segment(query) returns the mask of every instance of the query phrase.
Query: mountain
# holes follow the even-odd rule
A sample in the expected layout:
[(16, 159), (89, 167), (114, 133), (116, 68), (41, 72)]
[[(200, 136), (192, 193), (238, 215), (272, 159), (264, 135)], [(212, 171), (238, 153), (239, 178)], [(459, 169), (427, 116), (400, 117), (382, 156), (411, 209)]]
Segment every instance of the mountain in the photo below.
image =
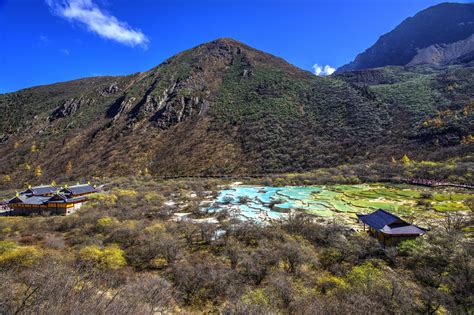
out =
[(436, 62), (437, 49), (427, 48), (431, 46), (451, 44), (460, 41), (465, 40), (474, 33), (474, 4), (444, 3), (438, 5), (430, 7), (405, 20), (392, 31), (380, 37), (376, 43), (365, 51), (357, 56), (354, 61), (339, 68), (338, 72), (367, 69), (392, 65), (404, 66), (409, 64), (422, 49), (421, 55), (425, 61), (429, 61), (433, 53), (434, 65)]
[(299, 171), (364, 161), (388, 161), (392, 155), (398, 158), (405, 154), (426, 159), (444, 159), (461, 155), (472, 147), (468, 140), (473, 119), (472, 95), (474, 79), (474, 65), (454, 66), (436, 70), (419, 69), (412, 73), (399, 68), (389, 68), (375, 71), (351, 72), (336, 76), (322, 78), (300, 69), (275, 56), (259, 51), (233, 39), (219, 39), (180, 53), (149, 71), (121, 77), (96, 77), (31, 88), (0, 96), (0, 174), (5, 179), (28, 182), (94, 176), (108, 176), (150, 173), (160, 175), (249, 174)]
[(467, 39), (449, 44), (437, 44), (429, 46), (418, 51), (414, 58), (406, 66), (432, 65), (445, 65), (451, 63), (462, 63), (469, 62), (473, 60), (472, 56), (474, 55), (474, 34), (467, 38)]

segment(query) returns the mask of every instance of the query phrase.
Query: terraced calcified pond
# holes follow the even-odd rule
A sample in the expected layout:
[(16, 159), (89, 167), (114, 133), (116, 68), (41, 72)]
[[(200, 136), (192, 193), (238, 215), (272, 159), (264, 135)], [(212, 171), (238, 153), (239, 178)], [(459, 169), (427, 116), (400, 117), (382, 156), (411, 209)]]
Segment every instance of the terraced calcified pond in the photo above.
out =
[(287, 218), (290, 212), (300, 211), (324, 218), (329, 218), (338, 215), (348, 218), (355, 218), (355, 213), (365, 213), (378, 209), (384, 209), (401, 216), (413, 216), (419, 221), (426, 218), (441, 217), (445, 211), (468, 211), (469, 207), (465, 203), (468, 199), (474, 197), (472, 191), (452, 189), (436, 189), (425, 187), (408, 185), (361, 184), (357, 185), (296, 186), (271, 187), (240, 185), (234, 185), (220, 191), (219, 195), (210, 207), (206, 207), (205, 210), (211, 212), (226, 210), (234, 217), (243, 220), (250, 220), (256, 222), (263, 222)]

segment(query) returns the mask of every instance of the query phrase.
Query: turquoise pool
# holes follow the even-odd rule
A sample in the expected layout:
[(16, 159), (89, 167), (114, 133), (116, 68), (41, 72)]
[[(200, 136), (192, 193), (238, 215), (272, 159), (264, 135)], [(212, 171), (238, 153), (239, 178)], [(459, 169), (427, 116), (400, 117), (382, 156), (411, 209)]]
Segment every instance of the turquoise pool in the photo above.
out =
[(314, 195), (321, 192), (324, 188), (312, 186), (304, 187), (272, 187), (250, 186), (235, 186), (230, 189), (221, 190), (215, 201), (206, 211), (211, 212), (226, 210), (230, 212), (233, 217), (246, 221), (262, 222), (287, 218), (291, 211), (297, 209), (301, 209), (310, 214), (321, 216), (332, 216), (331, 204), (324, 201), (318, 201), (314, 199)]
[[(287, 218), (290, 213), (297, 211), (302, 211), (315, 217), (330, 218), (337, 214), (339, 218), (353, 220), (356, 213), (366, 213), (379, 209), (385, 209), (401, 216), (410, 216), (416, 213), (418, 218), (425, 217), (429, 218), (442, 212), (428, 211), (424, 208), (419, 206), (419, 201), (423, 193), (427, 193), (445, 196), (439, 200), (434, 199), (430, 200), (434, 208), (447, 209), (448, 203), (452, 207), (451, 195), (462, 200), (471, 198), (471, 194), (464, 191), (458, 192), (450, 190), (436, 189), (417, 186), (375, 183), (344, 185), (302, 186), (268, 187), (261, 186), (237, 185), (221, 190), (216, 198), (210, 205), (203, 206), (202, 210), (213, 213), (221, 211), (228, 211), (232, 217), (245, 221), (264, 222)], [(461, 209), (469, 209), (465, 204), (456, 203)]]

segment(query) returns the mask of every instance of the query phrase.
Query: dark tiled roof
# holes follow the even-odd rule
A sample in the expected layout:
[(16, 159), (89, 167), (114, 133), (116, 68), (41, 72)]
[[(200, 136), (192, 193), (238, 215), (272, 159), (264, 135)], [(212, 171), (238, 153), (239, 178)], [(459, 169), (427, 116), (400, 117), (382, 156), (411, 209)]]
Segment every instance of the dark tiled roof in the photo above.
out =
[(19, 203), (34, 205), (40, 205), (48, 203), (64, 203), (81, 202), (86, 200), (86, 198), (85, 197), (81, 197), (69, 198), (66, 196), (57, 194), (53, 196), (34, 196), (20, 195), (15, 197), (8, 201), (10, 203), (16, 203), (15, 200), (18, 199)]
[(62, 194), (58, 194), (50, 198), (49, 202), (52, 203), (68, 203), (77, 202), (81, 202), (86, 200), (86, 197), (78, 196), (80, 197), (69, 198), (66, 196)]
[(384, 226), (392, 224), (398, 222), (403, 222), (403, 220), (392, 214), (381, 209), (378, 210), (370, 214), (364, 215), (357, 214), (357, 215), (361, 221), (373, 228), (379, 230), (383, 228)]
[(96, 192), (96, 190), (92, 185), (88, 184), (84, 184), (82, 185), (78, 185), (65, 188), (62, 190), (66, 193), (69, 193), (73, 195), (77, 195), (91, 193)]
[(407, 224), (394, 224), (386, 226), (382, 229), (382, 232), (386, 234), (391, 234), (398, 235), (405, 234), (416, 235), (420, 235), (425, 233), (425, 230), (417, 226), (406, 223)]
[(365, 215), (357, 214), (357, 216), (361, 221), (369, 226), (374, 229), (386, 234), (398, 235), (403, 234), (416, 234), (420, 235), (425, 233), (425, 230), (414, 225), (408, 223), (396, 216), (386, 211), (380, 209), (372, 213)]
[(40, 186), (28, 188), (26, 191), (22, 192), (22, 194), (31, 194), (37, 196), (37, 195), (41, 195), (54, 194), (58, 189), (59, 188), (54, 186), (48, 185), (44, 185), (46, 186)]
[(24, 204), (37, 205), (41, 205), (47, 202), (52, 197), (35, 196), (31, 196), (29, 197), (24, 195), (20, 195), (13, 198), (8, 202), (13, 204), (15, 199), (21, 200), (19, 201)]
[(27, 195), (21, 194), (22, 195), (18, 195), (9, 200), (8, 203), (15, 203), (16, 201), (17, 200), (22, 203), (26, 201), (28, 197)]
[(69, 199), (63, 194), (56, 194), (50, 198), (50, 201), (59, 201), (59, 202)]
[(39, 205), (43, 204), (49, 201), (50, 197), (33, 196), (29, 198), (25, 201), (26, 204), (30, 204)]

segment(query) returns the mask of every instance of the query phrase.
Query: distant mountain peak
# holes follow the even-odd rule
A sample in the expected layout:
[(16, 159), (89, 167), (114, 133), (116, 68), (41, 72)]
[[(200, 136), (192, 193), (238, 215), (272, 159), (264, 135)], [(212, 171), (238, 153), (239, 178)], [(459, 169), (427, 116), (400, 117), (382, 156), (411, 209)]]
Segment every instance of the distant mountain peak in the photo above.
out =
[(218, 38), (214, 40), (201, 44), (195, 47), (190, 49), (190, 50), (202, 48), (212, 49), (226, 47), (240, 48), (244, 47), (250, 49), (254, 49), (240, 41), (237, 40), (232, 38), (228, 38), (224, 37), (225, 38)]
[(449, 44), (464, 40), (474, 33), (474, 4), (448, 3), (441, 3), (421, 11), (414, 16), (406, 19), (392, 31), (380, 37), (376, 43), (365, 51), (357, 56), (354, 61), (339, 68), (337, 72), (366, 69), (386, 66), (390, 65), (401, 66), (405, 66), (415, 57), (419, 50), (423, 49), (432, 45)]
[(224, 37), (222, 38), (218, 38), (210, 42), (213, 43), (219, 43), (233, 45), (240, 45), (244, 44), (242, 42), (237, 40), (233, 38), (228, 37)]

